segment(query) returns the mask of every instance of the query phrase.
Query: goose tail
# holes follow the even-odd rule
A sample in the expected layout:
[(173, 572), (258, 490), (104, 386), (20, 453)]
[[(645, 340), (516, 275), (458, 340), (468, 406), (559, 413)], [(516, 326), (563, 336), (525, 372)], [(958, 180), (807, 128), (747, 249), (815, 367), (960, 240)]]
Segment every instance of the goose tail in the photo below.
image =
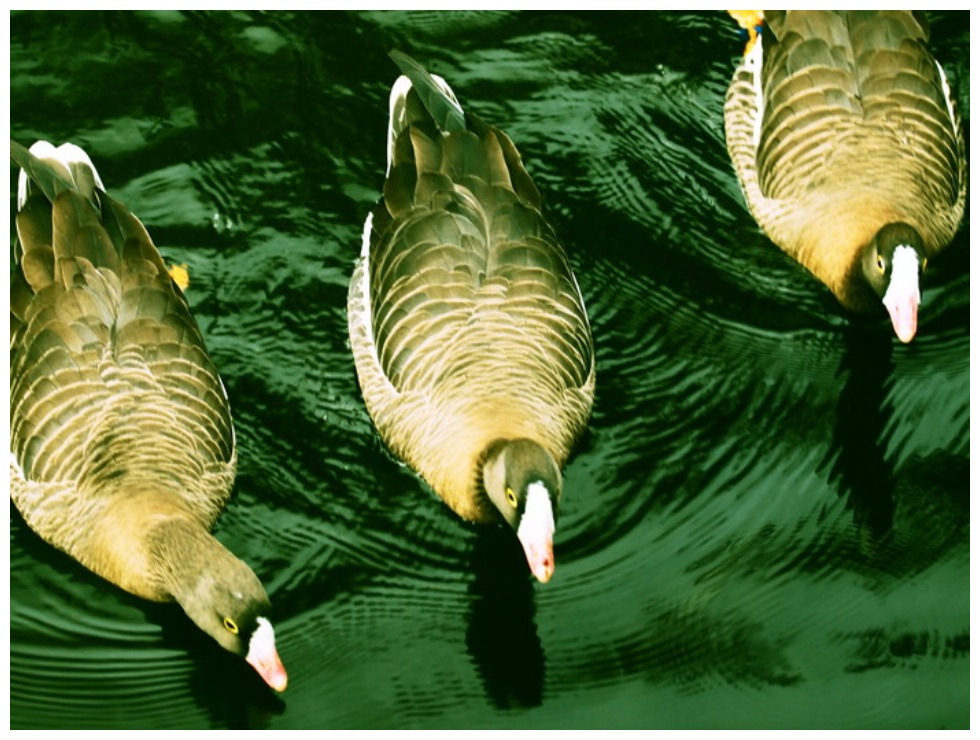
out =
[[(403, 73), (392, 87), (389, 106), (390, 114), (388, 132), (388, 171), (390, 172), (397, 140), (400, 133), (413, 124), (435, 124), (439, 131), (445, 135), (458, 131), (466, 130), (467, 126), (465, 114), (452, 89), (442, 77), (430, 73), (416, 61), (404, 53), (394, 49), (389, 55)], [(416, 95), (409, 95), (414, 90)]]
[(31, 196), (39, 190), (48, 201), (53, 203), (60, 192), (69, 191), (77, 192), (98, 210), (97, 190), (105, 191), (101, 178), (87, 153), (75, 144), (67, 143), (55, 148), (49, 141), (36, 141), (29, 149), (11, 140), (11, 158), (21, 168), (18, 181), (18, 210), (23, 210)]
[(11, 160), (20, 167), (18, 179), (18, 208), (16, 219), (19, 249), (17, 260), (23, 279), (12, 281), (11, 312), (19, 318), (33, 295), (55, 280), (69, 286), (77, 273), (88, 265), (118, 270), (120, 256), (117, 249), (106, 236), (103, 224), (105, 207), (108, 202), (103, 183), (89, 156), (78, 146), (68, 143), (56, 147), (46, 141), (37, 141), (29, 149), (11, 140)]

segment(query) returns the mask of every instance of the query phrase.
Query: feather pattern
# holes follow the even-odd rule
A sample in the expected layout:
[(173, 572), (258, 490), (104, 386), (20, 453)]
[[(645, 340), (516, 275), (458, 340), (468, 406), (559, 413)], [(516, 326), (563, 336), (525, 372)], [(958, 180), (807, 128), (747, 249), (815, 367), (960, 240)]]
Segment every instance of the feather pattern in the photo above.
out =
[(594, 395), (595, 369), (591, 334), (583, 299), (562, 246), (541, 212), (541, 199), (509, 137), (472, 114), (463, 112), (449, 86), (401, 53), (392, 53), (405, 75), (393, 86), (388, 171), (381, 201), (366, 221), (361, 255), (351, 282), (348, 306), (350, 338), (365, 403), (383, 439), (396, 455), (408, 462), (459, 515), (471, 521), (499, 521), (481, 486), (481, 463), (494, 439), (528, 438), (539, 442), (561, 466), (588, 422)]
[[(235, 475), (236, 443), (227, 395), (183, 295), (170, 278), (162, 258), (139, 220), (107, 194), (88, 156), (79, 147), (38, 142), (30, 150), (11, 142), (11, 157), (20, 167), (17, 224), (19, 252), (11, 289), (10, 412), (11, 498), (34, 532), (96, 573), (137, 596), (160, 601), (177, 600), (194, 621), (228, 649), (244, 654), (245, 627), (269, 607), (267, 597), (255, 574), (208, 533), (230, 495)], [(275, 656), (271, 683), (284, 688), (285, 674)], [(225, 616), (243, 624), (241, 638), (221, 624)]]
[(858, 311), (881, 310), (878, 298), (860, 274), (861, 253), (883, 226), (892, 223), (908, 224), (920, 235), (926, 257), (936, 255), (953, 238), (963, 215), (966, 192), (966, 163), (963, 130), (942, 69), (928, 49), (928, 29), (922, 16), (909, 11), (765, 11), (766, 29), (735, 71), (725, 104), (725, 127), (729, 151), (750, 210), (766, 234), (828, 286), (846, 308)]

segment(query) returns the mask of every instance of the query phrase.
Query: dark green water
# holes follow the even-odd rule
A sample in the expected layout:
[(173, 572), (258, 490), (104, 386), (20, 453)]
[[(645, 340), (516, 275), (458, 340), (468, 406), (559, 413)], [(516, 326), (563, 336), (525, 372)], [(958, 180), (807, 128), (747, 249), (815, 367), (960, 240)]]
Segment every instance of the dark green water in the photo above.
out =
[[(45, 13), (17, 12), (11, 14), (11, 138), (77, 142), (89, 151), (110, 191), (141, 217), (167, 258), (190, 265), (189, 299), (232, 398), (240, 445), (238, 492), (217, 527), (218, 537), (254, 567), (271, 595), (280, 651), (291, 680), (281, 700), (272, 696), (248, 667), (211, 644), (175, 607), (147, 604), (110, 586), (40, 541), (10, 507), (10, 726), (17, 728), (936, 728), (969, 726), (969, 223), (929, 272), (916, 342), (901, 347), (886, 324), (852, 325), (827, 291), (762, 237), (745, 209), (724, 146), (720, 111), (740, 43), (725, 13)], [(519, 147), (571, 256), (589, 308), (598, 355), (598, 397), (590, 431), (570, 465), (556, 539), (557, 573), (547, 586), (532, 585), (512, 535), (463, 524), (381, 446), (362, 404), (346, 339), (345, 294), (366, 214), (382, 183), (388, 91), (397, 74), (385, 51), (401, 47), (447, 78), (465, 106), (506, 130)], [(933, 14), (933, 43), (969, 122), (969, 15)]]

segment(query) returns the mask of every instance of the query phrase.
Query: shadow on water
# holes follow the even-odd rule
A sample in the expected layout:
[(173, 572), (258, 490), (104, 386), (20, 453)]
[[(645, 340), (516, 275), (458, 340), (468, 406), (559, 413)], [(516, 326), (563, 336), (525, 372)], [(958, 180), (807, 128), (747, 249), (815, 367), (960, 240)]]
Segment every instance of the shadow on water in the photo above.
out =
[(476, 665), (488, 698), (496, 707), (506, 709), (539, 706), (542, 702), (545, 667), (545, 657), (534, 619), (535, 612), (534, 587), (523, 552), (513, 532), (506, 527), (485, 527), (478, 530), (470, 566), (475, 575), (470, 588), (470, 612), (466, 640), (467, 648)]
[(188, 677), (190, 692), (209, 717), (211, 726), (235, 729), (267, 729), (273, 718), (285, 713), (286, 703), (265, 684), (253, 668), (246, 663), (243, 658), (232, 654), (218, 646), (213, 639), (197, 628), (177, 605), (146, 604), (147, 620), (162, 627), (162, 646), (185, 652), (193, 657), (191, 673)]
[(833, 436), (829, 454), (837, 456), (831, 467), (831, 477), (840, 483), (840, 495), (846, 496), (848, 505), (853, 511), (856, 524), (875, 539), (885, 537), (891, 531), (894, 513), (894, 476), (885, 459), (883, 434), (886, 420), (885, 404), (887, 379), (892, 371), (892, 336), (879, 325), (852, 323), (844, 329), (844, 351), (838, 373), (847, 376), (839, 398)]

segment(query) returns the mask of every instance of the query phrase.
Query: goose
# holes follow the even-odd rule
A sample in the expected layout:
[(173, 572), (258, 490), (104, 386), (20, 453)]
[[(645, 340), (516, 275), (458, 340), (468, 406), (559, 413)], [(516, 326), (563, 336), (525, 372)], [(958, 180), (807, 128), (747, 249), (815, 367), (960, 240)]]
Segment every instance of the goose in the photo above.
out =
[(390, 55), (403, 72), (391, 88), (386, 171), (382, 199), (368, 215), (348, 294), (348, 329), (359, 385), (369, 414), (388, 448), (422, 477), (454, 512), (469, 522), (510, 525), (522, 545), (531, 573), (543, 584), (554, 573), (553, 536), (562, 487), (562, 468), (590, 418), (595, 388), (594, 346), (583, 297), (557, 235), (541, 214), (541, 198), (512, 142), (504, 133), (463, 110), (449, 84), (397, 50)]
[(916, 334), (920, 299), (920, 277), (928, 262), (952, 240), (963, 216), (966, 196), (966, 159), (963, 128), (944, 71), (927, 47), (928, 29), (921, 15), (908, 11), (766, 11), (759, 42), (752, 44), (734, 73), (723, 109), (727, 146), (750, 212), (769, 238), (825, 284), (848, 311), (872, 315), (884, 305), (899, 341), (910, 342)]
[(137, 596), (154, 601), (176, 601), (195, 624), (226, 649), (245, 658), (273, 690), (284, 690), (288, 679), (276, 649), (268, 597), (255, 573), (209, 532), (232, 491), (237, 456), (228, 398), (184, 297), (170, 277), (160, 255), (140, 221), (108, 194), (89, 156), (77, 145), (37, 142), (29, 149), (11, 141), (11, 157), (20, 168), (17, 211), (18, 259), (11, 280), (10, 380), (10, 497), (28, 525), (40, 537), (104, 579)]

